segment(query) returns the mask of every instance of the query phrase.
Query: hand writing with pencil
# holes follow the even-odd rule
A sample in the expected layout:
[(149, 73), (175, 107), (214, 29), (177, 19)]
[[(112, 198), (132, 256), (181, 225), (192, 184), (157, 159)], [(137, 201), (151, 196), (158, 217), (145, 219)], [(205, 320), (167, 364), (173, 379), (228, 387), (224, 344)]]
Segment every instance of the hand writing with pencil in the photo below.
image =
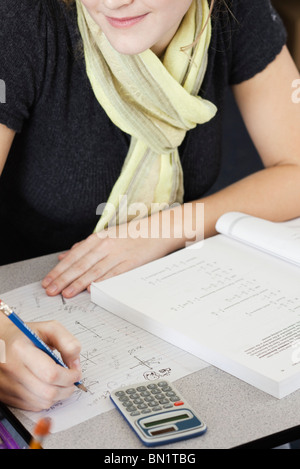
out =
[(4, 317), (0, 317), (1, 339), (5, 341), (6, 347), (6, 363), (0, 365), (0, 401), (12, 406), (26, 410), (39, 411), (49, 408), (57, 402), (71, 396), (75, 389), (74, 383), (80, 381), (81, 373), (79, 356), (81, 347), (79, 342), (59, 323), (54, 321), (35, 323), (30, 324), (31, 329), (51, 348), (58, 350), (69, 369), (64, 368), (57, 364), (45, 353), (34, 346), (28, 338)]

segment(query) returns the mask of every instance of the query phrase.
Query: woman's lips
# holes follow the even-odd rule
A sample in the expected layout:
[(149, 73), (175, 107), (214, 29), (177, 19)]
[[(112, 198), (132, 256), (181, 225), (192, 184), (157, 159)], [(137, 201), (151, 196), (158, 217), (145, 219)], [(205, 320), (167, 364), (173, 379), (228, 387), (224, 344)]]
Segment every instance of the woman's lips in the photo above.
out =
[(110, 23), (110, 25), (116, 28), (128, 28), (138, 23), (144, 19), (147, 15), (147, 14), (142, 15), (133, 17), (120, 18), (106, 17), (108, 22)]

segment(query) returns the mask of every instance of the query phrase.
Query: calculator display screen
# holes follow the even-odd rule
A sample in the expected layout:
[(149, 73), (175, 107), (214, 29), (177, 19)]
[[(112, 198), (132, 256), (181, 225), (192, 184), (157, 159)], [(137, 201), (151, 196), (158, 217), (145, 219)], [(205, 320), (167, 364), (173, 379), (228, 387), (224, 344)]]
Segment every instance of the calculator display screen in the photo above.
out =
[(163, 419), (153, 421), (145, 423), (144, 424), (145, 427), (147, 428), (155, 426), (160, 425), (167, 423), (174, 422), (176, 421), (185, 419), (190, 418), (188, 414), (183, 414), (171, 417), (170, 417)]
[(174, 427), (170, 427), (168, 428), (163, 428), (165, 429), (151, 431), (151, 435), (153, 436), (162, 435), (168, 433), (176, 431)]

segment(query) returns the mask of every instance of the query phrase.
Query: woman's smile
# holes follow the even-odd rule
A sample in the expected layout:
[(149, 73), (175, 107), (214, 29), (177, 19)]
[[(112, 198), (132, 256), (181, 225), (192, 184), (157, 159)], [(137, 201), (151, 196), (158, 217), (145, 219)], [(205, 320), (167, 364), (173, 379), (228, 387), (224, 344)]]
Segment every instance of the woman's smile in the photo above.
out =
[(136, 55), (150, 48), (157, 56), (162, 55), (175, 34), (182, 20), (192, 3), (192, 0), (82, 0), (83, 5), (85, 6), (91, 16), (98, 25), (114, 49), (123, 54), (128, 55)]
[(106, 18), (110, 25), (116, 28), (120, 28), (121, 29), (125, 28), (129, 28), (140, 22), (144, 20), (147, 15), (148, 14), (146, 14), (138, 16), (121, 18), (109, 17), (107, 16)]

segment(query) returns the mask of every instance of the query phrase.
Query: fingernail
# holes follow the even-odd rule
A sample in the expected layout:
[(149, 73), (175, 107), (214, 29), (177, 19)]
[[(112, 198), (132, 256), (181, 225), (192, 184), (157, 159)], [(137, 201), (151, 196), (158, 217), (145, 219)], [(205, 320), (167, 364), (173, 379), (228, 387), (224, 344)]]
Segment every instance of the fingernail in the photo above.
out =
[(42, 282), (42, 285), (45, 289), (52, 281), (52, 279), (50, 277), (46, 277)]
[(57, 285), (54, 284), (50, 285), (47, 289), (47, 293), (53, 294), (54, 293), (58, 290), (58, 289)]
[(63, 292), (64, 296), (68, 297), (72, 296), (75, 292), (75, 289), (73, 287), (70, 287), (66, 288)]

